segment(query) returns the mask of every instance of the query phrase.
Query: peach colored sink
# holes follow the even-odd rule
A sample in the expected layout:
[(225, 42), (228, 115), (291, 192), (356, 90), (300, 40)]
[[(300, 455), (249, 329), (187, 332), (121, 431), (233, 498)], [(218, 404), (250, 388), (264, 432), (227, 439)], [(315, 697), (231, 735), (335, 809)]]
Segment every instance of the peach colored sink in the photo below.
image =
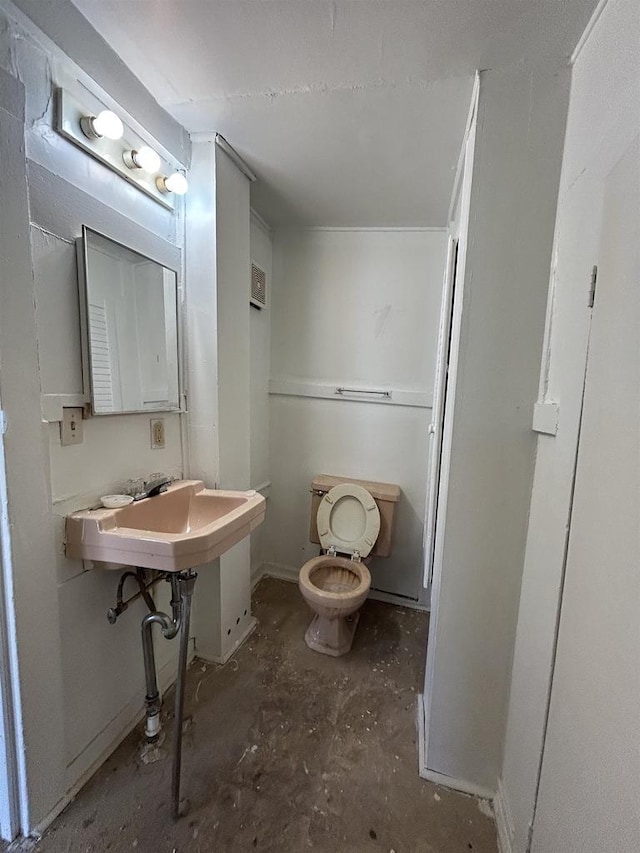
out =
[(202, 481), (184, 480), (171, 484), (165, 492), (118, 509), (99, 509), (76, 512), (66, 517), (66, 553), (68, 557), (96, 561), (108, 564), (123, 564), (167, 571), (180, 571), (212, 561), (246, 536), (265, 519), (265, 498), (254, 491), (231, 491), (206, 489)]

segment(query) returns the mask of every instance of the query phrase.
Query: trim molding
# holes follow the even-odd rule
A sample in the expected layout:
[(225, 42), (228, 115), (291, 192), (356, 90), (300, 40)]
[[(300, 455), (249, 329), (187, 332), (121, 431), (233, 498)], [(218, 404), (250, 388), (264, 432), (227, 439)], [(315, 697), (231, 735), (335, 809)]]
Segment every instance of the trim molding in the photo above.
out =
[(41, 403), (42, 421), (50, 423), (63, 421), (63, 407), (75, 407), (84, 409), (90, 401), (84, 393), (66, 394), (62, 393), (60, 394), (41, 394)]
[(498, 843), (499, 853), (514, 853), (512, 842), (514, 835), (514, 830), (507, 799), (502, 779), (498, 780), (498, 790), (493, 802), (493, 808), (497, 830)]
[(263, 231), (270, 239), (272, 236), (272, 228), (266, 221), (257, 211), (250, 207), (250, 221)]

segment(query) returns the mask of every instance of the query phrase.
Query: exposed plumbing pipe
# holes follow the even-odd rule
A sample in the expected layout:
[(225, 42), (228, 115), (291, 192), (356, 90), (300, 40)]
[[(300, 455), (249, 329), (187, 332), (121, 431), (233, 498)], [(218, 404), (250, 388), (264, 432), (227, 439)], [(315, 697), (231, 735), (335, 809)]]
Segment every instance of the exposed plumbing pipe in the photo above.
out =
[(158, 688), (152, 632), (152, 625), (159, 624), (163, 636), (167, 639), (173, 639), (180, 629), (181, 621), (181, 614), (179, 585), (179, 577), (177, 573), (171, 575), (170, 579), (172, 591), (171, 603), (172, 617), (164, 613), (155, 610), (144, 617), (142, 623), (141, 628), (146, 688), (145, 704), (146, 714), (145, 734), (149, 743), (157, 741), (161, 730), (160, 713), (160, 697)]
[[(175, 699), (175, 723), (172, 780), (172, 814), (175, 820), (188, 812), (188, 801), (180, 801), (180, 791), (185, 688), (190, 621), (193, 591), (197, 575), (192, 569), (176, 572), (160, 572), (146, 585), (143, 569), (138, 568), (135, 573), (130, 571), (123, 573), (118, 586), (116, 607), (108, 610), (108, 620), (113, 624), (130, 603), (142, 596), (151, 612), (142, 619), (141, 630), (146, 685), (145, 706), (146, 713), (145, 732), (148, 744), (157, 742), (161, 731), (161, 719), (160, 712), (161, 700), (158, 688), (152, 630), (154, 624), (159, 625), (164, 638), (171, 639), (180, 634), (178, 665)], [(155, 604), (148, 589), (161, 578), (171, 583), (171, 616), (155, 609)], [(123, 602), (123, 588), (128, 577), (133, 577), (138, 583), (139, 593)]]
[[(115, 624), (119, 616), (128, 609), (128, 606), (140, 598), (143, 598), (150, 612), (154, 612), (156, 608), (152, 597), (149, 591), (155, 583), (164, 578), (164, 574), (159, 574), (148, 583), (145, 582), (144, 573), (144, 569), (138, 568), (135, 573), (131, 571), (127, 571), (122, 574), (118, 586), (116, 600), (116, 606), (111, 608), (107, 612), (107, 618), (110, 624)], [(138, 587), (138, 592), (124, 601), (123, 598), (123, 588), (125, 582), (128, 577), (132, 577), (137, 581)]]
[(179, 579), (181, 602), (180, 606), (181, 614), (179, 660), (175, 699), (175, 716), (174, 757), (172, 777), (172, 807), (174, 820), (183, 815), (187, 813), (189, 806), (188, 800), (180, 802), (180, 791), (184, 702), (191, 607), (193, 591), (197, 574), (191, 570)]
[(146, 695), (145, 699), (146, 715), (145, 733), (150, 744), (157, 741), (161, 730), (160, 713), (160, 696), (158, 690), (152, 632), (152, 625), (159, 624), (162, 634), (167, 639), (172, 639), (180, 632), (179, 656), (175, 700), (175, 724), (172, 781), (172, 812), (174, 820), (187, 813), (188, 801), (180, 802), (180, 787), (185, 684), (188, 652), (188, 645), (192, 597), (197, 573), (192, 570), (187, 570), (170, 574), (172, 593), (171, 601), (172, 617), (158, 610), (144, 616), (141, 629), (146, 683)]

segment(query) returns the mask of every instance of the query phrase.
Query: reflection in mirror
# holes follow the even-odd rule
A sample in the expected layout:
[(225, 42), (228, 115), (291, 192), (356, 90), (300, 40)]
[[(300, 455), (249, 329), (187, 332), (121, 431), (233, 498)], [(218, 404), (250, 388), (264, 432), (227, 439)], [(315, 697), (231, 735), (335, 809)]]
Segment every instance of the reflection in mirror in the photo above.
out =
[(85, 378), (85, 393), (90, 391), (93, 414), (174, 410), (179, 408), (177, 305), (177, 277), (176, 272), (84, 227), (79, 246), (79, 257), (83, 350), (83, 371)]

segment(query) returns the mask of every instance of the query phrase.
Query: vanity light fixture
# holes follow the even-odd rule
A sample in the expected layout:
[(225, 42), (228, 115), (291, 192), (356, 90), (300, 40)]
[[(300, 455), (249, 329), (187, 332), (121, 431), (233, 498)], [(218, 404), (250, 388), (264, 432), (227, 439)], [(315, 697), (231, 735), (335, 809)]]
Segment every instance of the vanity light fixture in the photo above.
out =
[(124, 126), (122, 121), (115, 113), (110, 110), (102, 110), (96, 115), (86, 115), (81, 117), (80, 124), (82, 131), (87, 138), (92, 139), (106, 138), (114, 141), (121, 139), (124, 134)]
[(158, 171), (161, 167), (161, 158), (151, 147), (143, 145), (138, 150), (128, 150), (123, 153), (123, 161), (130, 169), (140, 169), (145, 172), (152, 174)]
[(189, 189), (181, 162), (166, 154), (162, 148), (161, 143), (151, 137), (141, 128), (137, 128), (134, 118), (129, 118), (124, 110), (113, 105), (113, 109), (96, 95), (77, 87), (77, 91), (57, 88), (56, 130), (67, 140), (112, 170), (131, 185), (135, 187), (169, 211), (174, 211), (178, 203), (178, 197)]
[(164, 193), (172, 193), (176, 195), (184, 195), (188, 190), (188, 183), (184, 174), (180, 172), (175, 172), (167, 177), (163, 176), (157, 178), (156, 183), (159, 190)]

